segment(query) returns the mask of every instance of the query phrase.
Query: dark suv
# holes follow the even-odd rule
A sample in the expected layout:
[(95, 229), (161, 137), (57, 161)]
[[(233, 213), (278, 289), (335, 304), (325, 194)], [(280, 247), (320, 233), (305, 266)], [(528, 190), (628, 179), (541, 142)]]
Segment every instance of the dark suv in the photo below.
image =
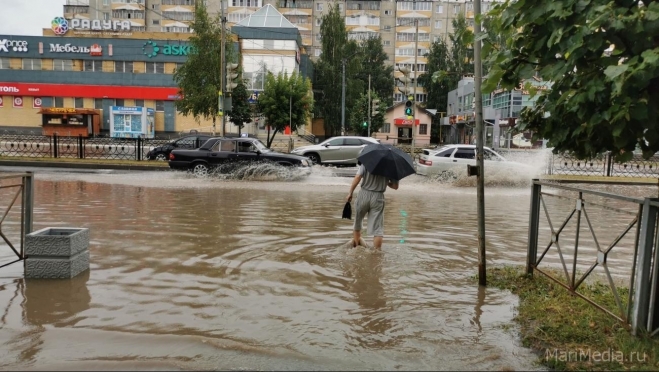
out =
[(150, 160), (167, 161), (170, 153), (173, 149), (195, 149), (200, 147), (211, 137), (210, 135), (192, 134), (180, 138), (160, 146), (152, 148), (147, 154), (147, 159)]

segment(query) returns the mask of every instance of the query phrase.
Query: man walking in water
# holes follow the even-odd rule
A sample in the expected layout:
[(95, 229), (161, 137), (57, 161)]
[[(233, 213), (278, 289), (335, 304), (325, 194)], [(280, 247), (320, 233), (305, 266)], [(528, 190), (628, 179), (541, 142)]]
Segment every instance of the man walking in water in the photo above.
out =
[(379, 175), (374, 175), (367, 171), (363, 164), (359, 166), (357, 173), (352, 182), (349, 193), (346, 199), (349, 203), (352, 199), (354, 190), (361, 181), (361, 189), (357, 196), (355, 208), (355, 218), (353, 232), (352, 246), (355, 247), (362, 243), (361, 232), (364, 217), (368, 214), (368, 233), (374, 236), (373, 241), (373, 247), (377, 250), (381, 249), (384, 233), (383, 229), (385, 200), (384, 193), (387, 187), (398, 190), (398, 182)]

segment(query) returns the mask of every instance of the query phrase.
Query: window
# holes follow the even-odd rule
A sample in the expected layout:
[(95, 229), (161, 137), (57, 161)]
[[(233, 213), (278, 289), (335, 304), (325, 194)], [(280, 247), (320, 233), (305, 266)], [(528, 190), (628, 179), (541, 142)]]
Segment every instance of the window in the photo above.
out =
[(160, 25), (160, 20), (158, 20), (154, 19), (153, 21), (152, 19), (152, 25)]
[(146, 62), (146, 73), (164, 73), (164, 62)]
[(436, 20), (435, 23), (435, 28), (437, 29), (441, 29), (442, 27), (442, 21), (440, 20)]
[(385, 10), (384, 13), (386, 15), (391, 15), (391, 10)]
[(108, 12), (104, 12), (103, 15), (103, 20), (110, 20), (110, 13)]
[(475, 159), (475, 150), (473, 149), (463, 149), (459, 148), (454, 155), (454, 158), (467, 159)]
[(8, 58), (2, 57), (4, 58), (0, 58), (0, 69), (9, 69), (10, 67), (10, 62), (9, 58)]
[(437, 157), (450, 157), (454, 150), (454, 148), (447, 148), (447, 149), (439, 151), (438, 153), (433, 156)]
[(342, 13), (344, 9), (343, 4), (344, 3), (339, 3), (338, 5), (338, 9), (340, 13)]
[(133, 73), (133, 62), (131, 61), (115, 61), (115, 72)]
[(454, 9), (453, 13), (455, 14), (459, 14), (460, 12), (460, 5), (454, 5), (453, 9)]
[(420, 124), (419, 127), (419, 134), (422, 135), (427, 135), (427, 130), (428, 125), (426, 124)]
[(109, 5), (110, 0), (103, 0), (103, 5), (105, 6)]
[(22, 68), (25, 70), (41, 70), (41, 60), (39, 59), (23, 59), (22, 62)]
[(484, 160), (498, 161), (502, 161), (502, 159), (493, 152), (487, 149), (483, 149), (484, 151)]
[(84, 71), (94, 71), (101, 72), (102, 70), (102, 61), (96, 60), (85, 60), (83, 65)]
[(317, 26), (321, 26), (322, 22), (323, 21), (319, 18), (316, 18), (315, 21), (315, 25)]
[(124, 99), (115, 99), (115, 106), (124, 106)]
[(240, 141), (242, 142), (238, 142), (238, 152), (247, 153), (254, 153), (258, 151), (258, 149), (250, 142), (244, 141)]
[(58, 71), (72, 71), (73, 69), (73, 60), (54, 59), (53, 62), (53, 70)]
[[(383, 45), (385, 46), (389, 46), (391, 45), (391, 41), (387, 40), (385, 41), (383, 41)], [(389, 27), (388, 25), (387, 27)]]
[(94, 108), (97, 109), (103, 109), (103, 100), (98, 98), (97, 98), (95, 99), (94, 100)]
[(315, 35), (315, 40), (317, 41), (321, 41), (321, 34), (319, 33)]
[(443, 13), (443, 5), (437, 5), (436, 8), (436, 13), (441, 13), (439, 14)]
[(220, 151), (233, 152), (235, 151), (235, 141), (226, 140), (224, 141), (219, 141), (218, 145), (219, 149), (214, 150), (216, 151)]
[(390, 123), (386, 122), (387, 123), (384, 123), (380, 131), (380, 133), (389, 133), (391, 132)]
[(54, 107), (61, 108), (65, 107), (64, 106), (64, 102), (63, 97), (54, 97), (53, 101), (54, 103)]
[(346, 146), (360, 146), (362, 145), (362, 141), (360, 139), (354, 138), (346, 138), (344, 144)]
[(75, 97), (77, 98), (74, 98), (74, 107), (77, 108), (84, 108), (84, 99), (79, 97)]
[(342, 146), (343, 144), (343, 138), (336, 138), (326, 142), (325, 141), (325, 145), (334, 146)]
[(319, 57), (321, 54), (322, 50), (320, 48), (316, 48), (314, 51), (314, 56)]
[(156, 111), (161, 112), (165, 111), (164, 110), (164, 101), (160, 100), (156, 100)]
[(319, 11), (323, 11), (323, 4), (319, 3), (317, 3), (316, 6), (316, 10)]
[(135, 102), (135, 106), (138, 107), (144, 107), (144, 100), (142, 99), (136, 99)]

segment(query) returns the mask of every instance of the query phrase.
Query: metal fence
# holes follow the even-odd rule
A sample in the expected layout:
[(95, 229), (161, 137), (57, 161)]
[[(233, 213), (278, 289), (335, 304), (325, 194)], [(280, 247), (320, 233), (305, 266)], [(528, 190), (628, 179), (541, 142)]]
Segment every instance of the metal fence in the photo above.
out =
[[(25, 256), (24, 248), (26, 235), (32, 232), (33, 226), (34, 186), (34, 178), (31, 172), (19, 173), (0, 175), (0, 207), (1, 211), (0, 220), (0, 237), (16, 256), (16, 260), (0, 265), (0, 268), (24, 260)], [(18, 210), (20, 221), (18, 234), (14, 234), (10, 234), (13, 226), (15, 229), (15, 224), (6, 223), (9, 216), (15, 211)], [(17, 235), (18, 239), (14, 238)]]
[(632, 160), (624, 163), (616, 162), (613, 155), (609, 152), (588, 160), (580, 160), (566, 154), (550, 154), (547, 163), (546, 174), (605, 176), (632, 177), (655, 177), (659, 176), (659, 156), (657, 155), (645, 160), (640, 154), (634, 154)]
[[(637, 198), (534, 180), (532, 189), (527, 256), (527, 273), (540, 272), (559, 284), (575, 295), (631, 327), (634, 332), (643, 331), (655, 336), (659, 331), (659, 309), (657, 293), (659, 286), (659, 237), (658, 228), (659, 198)], [(614, 303), (599, 303), (579, 292), (583, 282), (600, 273), (614, 297)], [(552, 274), (551, 266), (558, 267), (559, 275)], [(616, 284), (615, 276), (622, 278), (622, 284)]]
[[(0, 156), (32, 157), (37, 158), (65, 158), (88, 159), (137, 160), (147, 160), (147, 154), (153, 148), (171, 142), (167, 139), (119, 138), (93, 138), (52, 135), (54, 136), (32, 135), (11, 135), (5, 134), (0, 136)], [(294, 144), (291, 138), (272, 141), (271, 149), (283, 152), (290, 152)]]

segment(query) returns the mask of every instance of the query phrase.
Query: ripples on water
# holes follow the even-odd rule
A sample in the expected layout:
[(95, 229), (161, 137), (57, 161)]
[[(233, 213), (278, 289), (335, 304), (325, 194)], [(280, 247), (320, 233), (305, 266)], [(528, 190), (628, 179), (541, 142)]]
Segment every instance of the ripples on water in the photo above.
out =
[[(479, 289), (472, 280), (477, 265), (475, 189), (457, 186), (413, 176), (403, 181), (400, 190), (387, 192), (384, 253), (345, 248), (353, 222), (339, 218), (351, 178), (333, 177), (331, 169), (315, 167), (311, 176), (291, 182), (256, 182), (210, 178), (197, 180), (181, 172), (108, 174), (37, 173), (35, 229), (53, 225), (91, 228), (92, 269), (71, 281), (22, 280), (17, 265), (0, 272), (0, 343), (0, 364), (8, 368), (32, 368), (247, 369), (429, 369), (532, 369), (534, 356), (518, 345), (516, 333), (506, 330), (513, 316), (514, 297), (494, 289)], [(524, 264), (525, 258), (530, 188), (489, 187), (486, 196), (488, 260), (490, 264)], [(9, 258), (2, 249), (0, 257)]]

